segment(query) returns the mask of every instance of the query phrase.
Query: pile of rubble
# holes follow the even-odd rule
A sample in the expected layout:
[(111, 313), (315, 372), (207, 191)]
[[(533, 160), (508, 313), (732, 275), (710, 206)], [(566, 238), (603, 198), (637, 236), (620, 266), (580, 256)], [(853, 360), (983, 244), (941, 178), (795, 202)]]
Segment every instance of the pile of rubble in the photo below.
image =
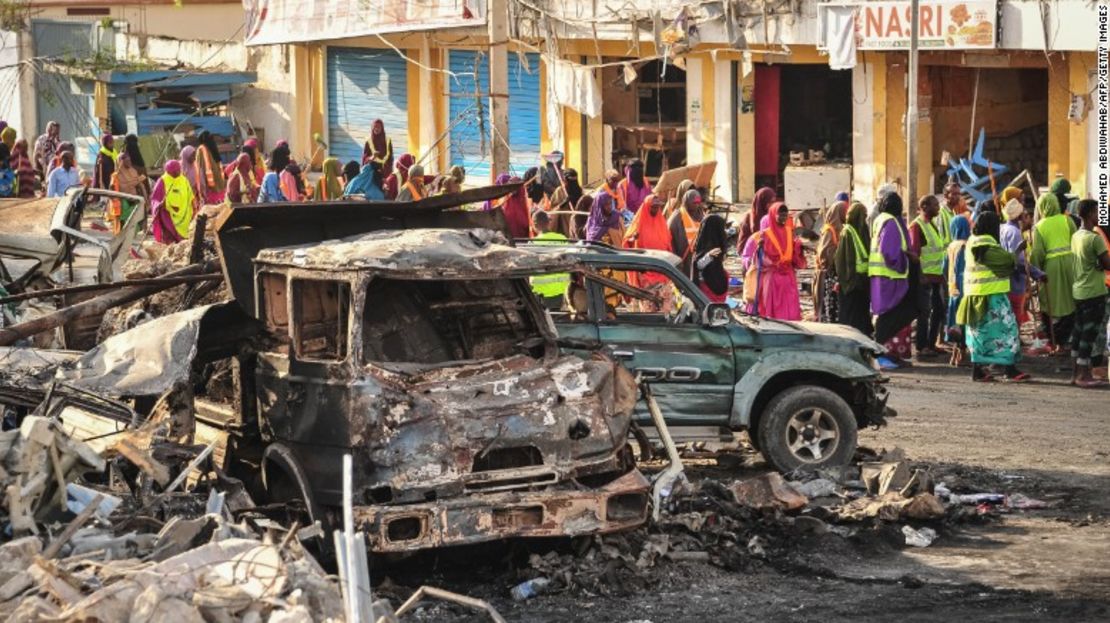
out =
[(595, 537), (592, 547), (583, 555), (554, 552), (533, 555), (518, 575), (523, 582), (514, 589), (513, 596), (522, 599), (535, 594), (568, 590), (588, 594), (629, 594), (651, 588), (665, 579), (652, 569), (667, 563), (705, 563), (732, 571), (747, 572), (762, 564), (786, 570), (796, 568), (801, 539), (826, 535), (850, 540), (874, 537), (903, 547), (928, 547), (951, 525), (1015, 510), (1044, 509), (1047, 503), (1017, 494), (955, 493), (942, 483), (934, 483), (929, 469), (912, 466), (899, 448), (848, 468), (789, 481), (774, 472), (738, 481), (704, 478), (674, 490), (659, 521), (633, 532)]

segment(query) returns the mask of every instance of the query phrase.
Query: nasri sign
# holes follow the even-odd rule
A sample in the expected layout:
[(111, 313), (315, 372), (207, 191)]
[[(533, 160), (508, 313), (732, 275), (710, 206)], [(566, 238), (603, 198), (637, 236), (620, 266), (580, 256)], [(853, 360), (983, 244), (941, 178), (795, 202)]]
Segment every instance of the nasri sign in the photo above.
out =
[[(993, 49), (997, 46), (998, 13), (996, 0), (921, 0), (919, 7), (919, 47), (923, 49)], [(907, 1), (875, 1), (850, 4), (856, 8), (856, 42), (858, 50), (889, 50), (909, 47), (911, 32), (911, 3)]]

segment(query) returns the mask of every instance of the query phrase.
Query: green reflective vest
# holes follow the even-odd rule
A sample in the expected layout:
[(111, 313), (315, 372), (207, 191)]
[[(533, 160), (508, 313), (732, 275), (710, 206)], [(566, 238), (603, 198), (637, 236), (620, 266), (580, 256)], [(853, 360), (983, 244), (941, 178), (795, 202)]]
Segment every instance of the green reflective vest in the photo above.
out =
[[(539, 296), (547, 298), (563, 296), (567, 290), (571, 281), (571, 275), (567, 273), (551, 273), (547, 274), (534, 276), (529, 279), (533, 291)], [(567, 241), (566, 235), (556, 232), (545, 232), (532, 239), (535, 244), (560, 244)]]
[(1010, 278), (997, 275), (986, 266), (977, 262), (972, 251), (976, 248), (992, 246), (1002, 248), (992, 235), (973, 235), (968, 241), (964, 249), (965, 259), (964, 288), (963, 293), (969, 296), (999, 294), (1007, 294), (1010, 290)]
[(937, 216), (933, 221), (937, 226), (938, 232), (942, 247), (945, 248), (952, 242), (950, 229), (951, 223), (955, 216), (951, 209), (942, 203), (940, 207), (940, 211)]
[(940, 276), (942, 274), (943, 262), (946, 246), (932, 222), (925, 222), (923, 216), (919, 216), (912, 222), (918, 225), (925, 237), (925, 242), (921, 249), (920, 263), (923, 274)]
[(855, 269), (858, 274), (864, 275), (868, 275), (868, 261), (869, 263), (868, 251), (864, 246), (858, 232), (849, 224), (845, 224), (842, 230), (842, 233), (845, 239), (850, 240), (854, 249), (855, 259)]
[(1046, 260), (1058, 257), (1071, 256), (1071, 231), (1068, 223), (1069, 217), (1062, 213), (1040, 220), (1035, 227), (1035, 234), (1043, 238), (1046, 251)]
[[(887, 266), (880, 250), (879, 233), (887, 221), (894, 219), (890, 214), (880, 213), (875, 219), (872, 225), (872, 231), (870, 243), (870, 251), (868, 265), (868, 274), (873, 277), (877, 276), (893, 279), (908, 279), (908, 267), (902, 272), (895, 271)], [(901, 250), (906, 252), (907, 244), (905, 234), (901, 227), (897, 227), (901, 240)]]

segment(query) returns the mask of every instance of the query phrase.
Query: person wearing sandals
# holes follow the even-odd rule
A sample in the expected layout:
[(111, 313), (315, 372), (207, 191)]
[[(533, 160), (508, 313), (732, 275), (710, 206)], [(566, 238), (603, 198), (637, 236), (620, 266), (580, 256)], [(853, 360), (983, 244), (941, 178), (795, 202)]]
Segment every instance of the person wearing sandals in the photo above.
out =
[(1016, 257), (1002, 248), (998, 241), (1000, 233), (1000, 219), (995, 212), (985, 212), (980, 215), (964, 251), (965, 266), (963, 299), (957, 311), (957, 323), (965, 326), (967, 343), (972, 364), (972, 380), (982, 382), (994, 380), (987, 366), (994, 365), (1004, 368), (1006, 378), (1016, 382), (1028, 380), (1029, 375), (1017, 369), (1016, 363), (1020, 355), (1020, 342), (1018, 324), (1008, 297), (1011, 277), (1016, 267)]
[(1084, 388), (1095, 387), (1105, 384), (1092, 376), (1091, 367), (1095, 341), (1103, 318), (1107, 290), (1104, 271), (1110, 269), (1110, 254), (1101, 236), (1094, 231), (1098, 218), (1098, 201), (1091, 199), (1085, 199), (1079, 202), (1077, 212), (1083, 226), (1072, 236), (1071, 245), (1075, 278), (1072, 288), (1076, 309), (1075, 326), (1071, 336), (1072, 355), (1075, 361), (1072, 384)]

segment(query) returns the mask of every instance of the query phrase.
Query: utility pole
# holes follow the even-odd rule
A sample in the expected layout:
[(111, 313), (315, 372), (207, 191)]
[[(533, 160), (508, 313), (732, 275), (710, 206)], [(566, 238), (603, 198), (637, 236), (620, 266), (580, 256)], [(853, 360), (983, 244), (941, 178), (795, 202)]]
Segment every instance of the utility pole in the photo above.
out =
[(918, 124), (918, 78), (919, 60), (918, 41), (920, 4), (920, 0), (911, 0), (911, 36), (910, 40), (906, 128), (907, 142), (907, 201), (909, 208), (909, 215), (911, 219), (915, 217), (917, 212), (917, 178), (918, 156), (917, 134)]
[(508, 172), (510, 151), (508, 143), (509, 131), (508, 108), (509, 108), (508, 89), (507, 49), (508, 33), (507, 25), (508, 15), (508, 0), (489, 0), (487, 13), (489, 46), (489, 108), (491, 159), (491, 184), (498, 174)]

